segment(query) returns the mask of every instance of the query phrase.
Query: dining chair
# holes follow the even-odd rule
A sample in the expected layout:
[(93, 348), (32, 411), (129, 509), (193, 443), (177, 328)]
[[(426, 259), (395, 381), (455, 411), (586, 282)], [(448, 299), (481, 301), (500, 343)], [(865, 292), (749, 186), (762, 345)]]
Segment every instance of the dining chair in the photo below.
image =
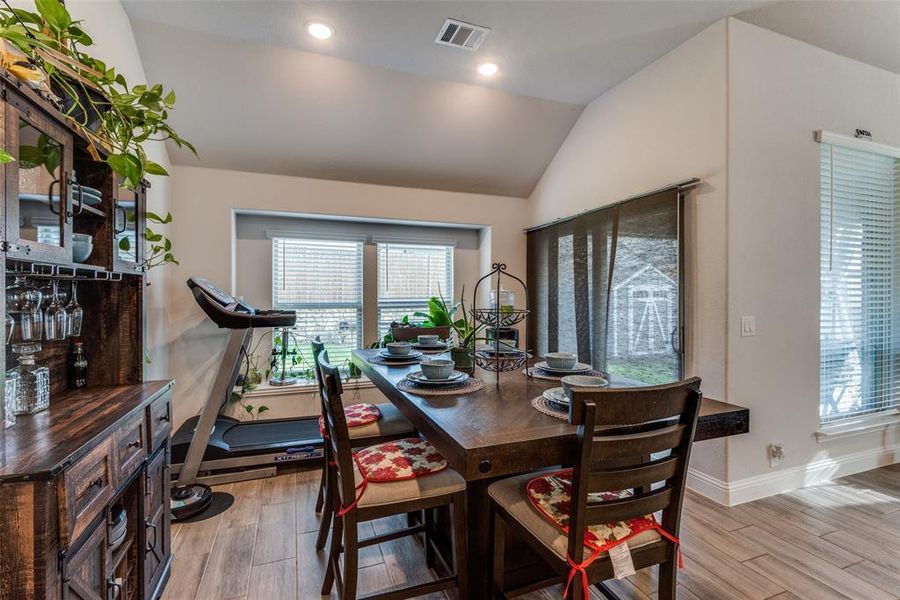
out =
[[(607, 597), (617, 598), (602, 582), (627, 571), (629, 554), (635, 571), (659, 564), (658, 599), (675, 599), (677, 569), (680, 564), (679, 530), (686, 475), (701, 399), (699, 377), (671, 384), (653, 387), (574, 391), (571, 399), (570, 422), (578, 426), (571, 469), (543, 471), (505, 479), (491, 484), (487, 490), (492, 501), (491, 524), (494, 540), (492, 588), (495, 599), (515, 595), (515, 591), (504, 589), (504, 555), (507, 533), (515, 533), (518, 539), (524, 539), (549, 565), (555, 574), (540, 585), (565, 582), (565, 598), (589, 598), (589, 585), (598, 583)], [(661, 510), (661, 521), (654, 515)]]
[[(368, 415), (377, 419), (364, 423), (371, 419), (361, 418), (359, 426), (349, 427), (349, 436), (354, 447), (369, 446), (382, 442), (402, 438), (415, 434), (415, 428), (390, 402), (372, 405), (356, 404), (345, 407), (346, 411), (358, 415)], [(319, 487), (314, 511), (321, 514), (320, 524), (315, 546), (317, 551), (324, 549), (334, 513), (334, 507), (327, 482), (329, 475), (329, 465), (333, 460), (328, 443), (323, 445), (323, 461)], [(312, 342), (313, 361), (319, 392), (321, 414), (320, 419), (320, 432), (325, 435), (324, 419), (325, 411), (323, 388), (323, 382), (319, 366), (319, 357), (324, 356), (327, 363), (329, 359), (324, 345), (318, 336)]]
[[(465, 480), (449, 466), (443, 456), (427, 441), (417, 438), (408, 438), (379, 444), (354, 452), (341, 397), (342, 388), (339, 370), (328, 363), (325, 354), (320, 353), (318, 363), (323, 382), (323, 395), (327, 433), (325, 442), (334, 461), (327, 481), (338, 509), (334, 514), (334, 523), (322, 595), (329, 595), (335, 582), (341, 600), (357, 599), (358, 549), (410, 535), (424, 533), (426, 563), (430, 565), (436, 556), (441, 558), (442, 565), (448, 574), (434, 581), (365, 596), (369, 600), (399, 600), (457, 588), (460, 598), (468, 597), (465, 522)], [(427, 521), (363, 539), (358, 538), (358, 524), (366, 521), (421, 511), (431, 515), (435, 508), (449, 505), (451, 509), (453, 565), (443, 564), (443, 556), (436, 550)], [(343, 553), (343, 568), (340, 559)]]

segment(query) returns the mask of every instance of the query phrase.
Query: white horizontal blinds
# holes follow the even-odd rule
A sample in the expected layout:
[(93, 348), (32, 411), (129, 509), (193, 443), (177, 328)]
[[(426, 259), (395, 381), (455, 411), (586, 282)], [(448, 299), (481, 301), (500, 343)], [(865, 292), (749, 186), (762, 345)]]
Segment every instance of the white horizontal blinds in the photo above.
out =
[(377, 296), (379, 335), (383, 336), (389, 329), (391, 323), (417, 311), (427, 312), (427, 303), (430, 298), (442, 295), (449, 305), (453, 299), (453, 245), (432, 245), (397, 243), (379, 243), (377, 259)]
[[(363, 272), (363, 246), (361, 242), (354, 242), (283, 238), (273, 238), (272, 245), (273, 284), (273, 306), (278, 309), (294, 309), (297, 313), (297, 322), (294, 328), (294, 335), (300, 345), (299, 349), (308, 363), (309, 343), (318, 335), (326, 345), (331, 363), (339, 365), (345, 364), (353, 350), (360, 347), (362, 332)], [(301, 371), (310, 368), (309, 363), (298, 367)]]
[(877, 153), (823, 143), (820, 150), (821, 232), (820, 380), (820, 419), (823, 423), (897, 409), (900, 390), (900, 369), (897, 346), (900, 342), (900, 304), (896, 294), (900, 236), (898, 226), (900, 194), (900, 159)]

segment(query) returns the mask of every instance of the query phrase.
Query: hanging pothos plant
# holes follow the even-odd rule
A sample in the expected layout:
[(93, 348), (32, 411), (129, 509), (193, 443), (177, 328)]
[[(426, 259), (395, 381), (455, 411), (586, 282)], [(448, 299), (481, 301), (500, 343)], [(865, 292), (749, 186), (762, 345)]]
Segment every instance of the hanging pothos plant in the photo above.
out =
[[(59, 0), (35, 0), (35, 12), (12, 7), (4, 0), (0, 8), (0, 40), (4, 41), (3, 66), (59, 107), (70, 123), (89, 140), (88, 150), (96, 160), (103, 160), (124, 179), (128, 188), (137, 189), (145, 175), (168, 175), (164, 167), (148, 158), (142, 146), (144, 142), (169, 140), (180, 148), (186, 147), (196, 154), (194, 147), (175, 132), (167, 122), (175, 101), (175, 91), (166, 91), (161, 84), (129, 86), (124, 76), (115, 69), (83, 51), (93, 45), (93, 40)], [(0, 149), (0, 162), (11, 162), (14, 158), (7, 152)]]

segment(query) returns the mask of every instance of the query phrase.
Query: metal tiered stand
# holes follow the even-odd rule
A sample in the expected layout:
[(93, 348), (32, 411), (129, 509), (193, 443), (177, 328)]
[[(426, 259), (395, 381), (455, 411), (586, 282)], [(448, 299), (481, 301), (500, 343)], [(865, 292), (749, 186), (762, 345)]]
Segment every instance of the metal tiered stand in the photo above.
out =
[[(505, 263), (494, 263), (490, 272), (478, 280), (474, 289), (471, 313), (473, 320), (494, 330), (493, 348), (479, 350), (477, 346), (471, 355), (475, 364), (484, 370), (497, 373), (496, 384), (499, 388), (501, 372), (515, 371), (525, 365), (527, 376), (532, 377), (529, 362), (527, 327), (525, 332), (523, 349), (513, 348), (501, 341), (500, 329), (511, 327), (523, 321), (529, 313), (527, 287), (523, 280), (507, 272)], [(525, 295), (525, 309), (509, 308), (501, 309), (501, 297), (502, 281), (504, 277), (514, 280), (520, 285)], [(496, 285), (493, 305), (485, 308), (477, 308), (479, 286), (496, 274)]]

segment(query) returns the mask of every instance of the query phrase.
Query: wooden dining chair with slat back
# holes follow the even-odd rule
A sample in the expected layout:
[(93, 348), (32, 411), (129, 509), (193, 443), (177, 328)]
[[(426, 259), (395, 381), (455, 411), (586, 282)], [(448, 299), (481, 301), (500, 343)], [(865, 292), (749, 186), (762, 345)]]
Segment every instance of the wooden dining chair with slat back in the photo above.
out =
[[(326, 572), (321, 592), (328, 596), (336, 583), (341, 600), (357, 599), (358, 549), (414, 534), (425, 533), (426, 558), (435, 541), (430, 538), (425, 524), (417, 524), (364, 539), (358, 537), (358, 523), (420, 511), (429, 511), (449, 505), (451, 509), (453, 555), (452, 565), (441, 564), (447, 574), (434, 581), (365, 596), (369, 600), (400, 600), (457, 588), (461, 599), (468, 595), (466, 555), (465, 504), (465, 480), (448, 466), (442, 455), (425, 440), (410, 438), (380, 444), (354, 452), (341, 399), (342, 388), (338, 369), (327, 362), (325, 355), (320, 354), (318, 364), (323, 381), (323, 395), (327, 433), (325, 441), (333, 460), (328, 483), (332, 490), (336, 510)], [(343, 568), (340, 559), (343, 553)]]
[[(504, 555), (507, 532), (515, 532), (517, 538), (524, 539), (550, 564), (555, 575), (541, 584), (565, 583), (567, 599), (588, 599), (588, 586), (598, 584), (609, 598), (617, 597), (601, 582), (627, 572), (630, 565), (636, 570), (659, 564), (659, 599), (675, 599), (677, 570), (680, 563), (679, 527), (688, 463), (701, 401), (700, 380), (695, 378), (672, 384), (652, 387), (573, 391), (570, 421), (578, 426), (573, 468), (532, 473), (495, 482), (487, 490), (492, 500), (491, 522), (494, 532), (493, 596), (504, 599), (516, 591), (504, 589)], [(658, 521), (654, 513), (661, 511), (662, 517)]]
[[(360, 419), (349, 430), (350, 438), (354, 446), (370, 446), (382, 442), (414, 435), (415, 430), (411, 423), (390, 403), (381, 403), (373, 405), (356, 404), (344, 408), (352, 414), (361, 415), (369, 415), (370, 423), (365, 419)], [(327, 483), (329, 465), (332, 461), (329, 446), (326, 442), (323, 446), (323, 462), (318, 493), (315, 505), (315, 513), (322, 513), (316, 541), (316, 550), (324, 549), (334, 513), (334, 506)], [(312, 342), (313, 361), (319, 392), (321, 414), (320, 419), (320, 433), (325, 434), (324, 420), (325, 410), (322, 378), (318, 358), (323, 355), (328, 363), (328, 353), (318, 335)]]

